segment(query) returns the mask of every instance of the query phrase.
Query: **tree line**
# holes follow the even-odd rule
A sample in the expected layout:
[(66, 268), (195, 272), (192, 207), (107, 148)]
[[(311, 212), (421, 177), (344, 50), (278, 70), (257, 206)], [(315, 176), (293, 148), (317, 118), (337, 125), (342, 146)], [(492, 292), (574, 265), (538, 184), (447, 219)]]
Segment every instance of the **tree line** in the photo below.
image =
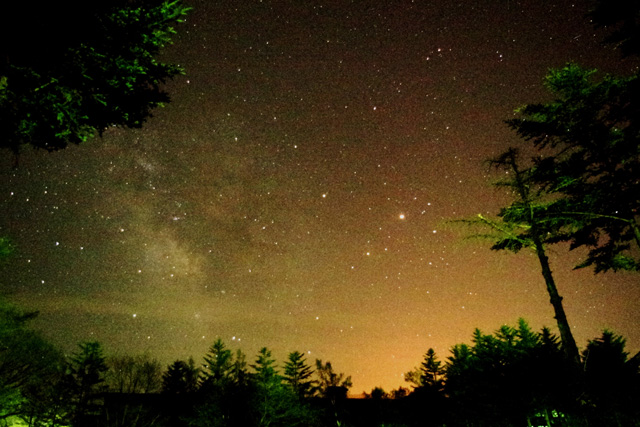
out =
[(503, 325), (492, 334), (485, 334), (476, 329), (473, 334), (471, 344), (456, 344), (443, 364), (431, 348), (427, 351), (420, 366), (406, 374), (405, 378), (414, 386), (409, 398), (424, 400), (432, 417), (430, 421), (419, 425), (490, 426), (636, 426), (640, 421), (640, 352), (631, 358), (625, 350), (625, 339), (609, 331), (604, 331), (601, 336), (588, 341), (577, 366), (564, 352), (559, 337), (546, 328), (534, 333), (524, 320), (520, 319), (516, 326)]
[(165, 368), (149, 354), (106, 356), (100, 342), (82, 342), (73, 354), (66, 356), (27, 325), (34, 316), (4, 302), (0, 306), (0, 425), (96, 427), (155, 426), (195, 427), (214, 426), (383, 426), (518, 426), (539, 427), (636, 426), (640, 421), (640, 352), (630, 358), (624, 338), (609, 331), (587, 343), (577, 364), (563, 351), (560, 338), (547, 328), (535, 333), (522, 318), (515, 326), (504, 325), (490, 335), (475, 329), (470, 344), (456, 344), (443, 362), (432, 349), (428, 349), (420, 365), (405, 374), (407, 385), (388, 393), (377, 386), (362, 399), (346, 399), (352, 385), (351, 377), (335, 371), (331, 363), (317, 359), (311, 364), (300, 351), (292, 351), (281, 366), (264, 346), (251, 361), (241, 350), (232, 351), (220, 338), (216, 340), (198, 363), (193, 358), (175, 361)]
[[(174, 361), (166, 369), (148, 354), (135, 356), (126, 355), (106, 357), (100, 342), (82, 342), (73, 354), (66, 356), (27, 325), (36, 313), (27, 313), (3, 300), (0, 304), (0, 426), (19, 421), (28, 426), (129, 426), (140, 425), (203, 426), (291, 426), (336, 425), (336, 405), (347, 398), (347, 393), (352, 384), (350, 377), (335, 371), (331, 363), (316, 359), (313, 365), (309, 364), (302, 352), (292, 351), (280, 371), (270, 349), (262, 348), (251, 364), (241, 350), (231, 351), (220, 338), (215, 341), (199, 364), (192, 359)], [(157, 395), (156, 403), (136, 405), (136, 395)], [(160, 410), (154, 411), (154, 406), (167, 401)], [(311, 404), (314, 399), (323, 403)]]

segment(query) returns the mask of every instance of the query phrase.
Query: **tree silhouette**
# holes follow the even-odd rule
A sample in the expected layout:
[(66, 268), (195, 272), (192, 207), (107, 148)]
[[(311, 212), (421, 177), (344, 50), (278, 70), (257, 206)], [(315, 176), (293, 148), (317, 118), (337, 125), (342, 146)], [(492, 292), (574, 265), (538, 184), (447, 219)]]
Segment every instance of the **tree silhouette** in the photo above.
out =
[(316, 359), (316, 374), (318, 377), (318, 391), (320, 396), (334, 401), (340, 399), (346, 398), (349, 389), (352, 385), (351, 376), (345, 377), (343, 373), (335, 373), (330, 362), (323, 363), (320, 359)]
[(430, 347), (425, 354), (422, 362), (420, 366), (404, 374), (405, 381), (412, 384), (414, 394), (419, 394), (425, 399), (432, 400), (439, 400), (443, 391), (445, 370), (441, 363), (438, 359), (434, 350)]
[(542, 413), (571, 409), (568, 404), (578, 398), (573, 388), (575, 379), (570, 376), (576, 371), (566, 370), (565, 360), (555, 339), (549, 336), (546, 330), (539, 334), (533, 333), (524, 321), (520, 320), (517, 327), (503, 326), (492, 335), (486, 335), (477, 330), (473, 333), (473, 346), (459, 344), (454, 347), (445, 367), (446, 375), (445, 390), (453, 406), (452, 416), (462, 423), (469, 421), (482, 425), (492, 426), (523, 425)]
[(640, 398), (640, 352), (630, 359), (625, 349), (626, 341), (621, 337), (616, 335), (609, 331), (604, 331), (601, 337), (590, 341), (583, 353), (586, 391), (591, 410), (590, 417), (592, 423), (603, 425), (615, 425), (619, 426), (632, 425), (634, 421), (640, 420), (640, 409), (638, 405)]
[(251, 379), (248, 369), (248, 365), (246, 361), (246, 356), (239, 348), (236, 352), (235, 358), (232, 365), (231, 371), (231, 375), (233, 382), (235, 386), (241, 389), (246, 388), (250, 385)]
[(443, 381), (442, 377), (444, 373), (444, 369), (441, 365), (441, 362), (438, 360), (434, 350), (429, 348), (420, 367), (420, 382), (422, 387), (429, 387), (439, 391), (443, 386)]
[(404, 387), (400, 387), (396, 389), (395, 389), (390, 392), (390, 395), (392, 399), (401, 399), (407, 397), (409, 394), (409, 389), (408, 389)]
[(43, 405), (45, 401), (44, 397), (34, 394), (35, 390), (43, 389), (53, 382), (58, 374), (62, 356), (59, 351), (46, 341), (36, 332), (28, 328), (27, 323), (35, 317), (38, 313), (27, 313), (8, 303), (0, 297), (0, 422), (15, 416), (30, 418), (36, 416), (41, 416), (46, 409)]
[(287, 361), (284, 366), (284, 373), (283, 377), (284, 381), (300, 399), (305, 399), (314, 395), (316, 390), (315, 381), (311, 378), (314, 372), (311, 367), (307, 364), (303, 354), (297, 351), (289, 353)]
[[(278, 372), (275, 359), (272, 358), (271, 353), (267, 348), (261, 348), (255, 363), (252, 367), (254, 371), (252, 378), (254, 382), (255, 392), (253, 399), (253, 406), (256, 413), (255, 426), (279, 426), (283, 427), (306, 426), (312, 426), (316, 424), (316, 415), (309, 405), (290, 385)], [(298, 358), (294, 358), (299, 366), (301, 361), (304, 369), (304, 361)]]
[(276, 362), (271, 353), (266, 347), (262, 347), (259, 352), (255, 364), (251, 365), (254, 371), (252, 376), (255, 386), (254, 402), (253, 406), (256, 413), (256, 426), (287, 425), (286, 420), (289, 414), (292, 392), (284, 387), (282, 383), (283, 379), (278, 373), (276, 367)]
[(218, 386), (222, 387), (231, 382), (232, 382), (233, 356), (231, 350), (227, 348), (222, 340), (219, 337), (210, 348), (204, 359), (205, 364), (202, 371), (202, 382), (201, 387), (205, 388), (213, 386)]
[[(235, 357), (219, 338), (212, 346), (205, 359), (203, 380), (197, 393), (199, 400), (194, 415), (188, 418), (188, 425), (193, 426), (270, 426), (274, 427), (305, 426), (317, 425), (315, 413), (306, 401), (299, 396), (279, 372), (271, 352), (266, 347), (260, 350), (255, 361), (248, 371), (245, 355), (239, 350)], [(303, 376), (298, 378), (303, 381), (307, 378)], [(298, 362), (302, 361), (304, 368), (304, 360), (294, 359)]]
[(147, 354), (134, 356), (128, 355), (110, 357), (107, 361), (108, 370), (105, 376), (107, 386), (110, 391), (121, 393), (152, 393), (160, 391), (162, 383), (162, 368), (158, 361), (152, 358)]
[(381, 387), (377, 386), (372, 389), (370, 393), (364, 393), (364, 397), (368, 399), (378, 400), (387, 399), (391, 396)]
[(27, 425), (40, 427), (51, 426), (64, 426), (69, 425), (69, 418), (73, 411), (72, 403), (70, 398), (72, 392), (62, 357), (58, 362), (51, 365), (52, 371), (45, 376), (41, 378), (36, 382), (31, 382), (22, 390), (22, 394), (25, 399), (21, 407), (22, 411), (20, 417)]
[(99, 398), (101, 393), (106, 390), (105, 378), (105, 374), (108, 369), (103, 352), (101, 344), (96, 341), (79, 343), (79, 350), (74, 354), (70, 358), (68, 369), (68, 377), (70, 381), (71, 400), (73, 407), (70, 419), (73, 426), (86, 426), (89, 419), (98, 415), (100, 408)]
[(179, 359), (171, 364), (163, 375), (162, 382), (162, 389), (163, 393), (172, 394), (187, 394), (197, 392), (199, 375), (200, 373), (199, 368), (196, 367), (193, 358), (191, 358), (186, 362)]
[(509, 178), (498, 182), (497, 185), (509, 188), (515, 196), (515, 201), (508, 206), (501, 209), (498, 215), (499, 221), (492, 220), (480, 214), (476, 222), (489, 227), (498, 233), (497, 240), (490, 249), (497, 250), (509, 250), (516, 253), (525, 248), (532, 249), (537, 257), (555, 315), (562, 342), (563, 348), (568, 359), (578, 366), (580, 362), (579, 352), (568, 322), (564, 308), (552, 272), (546, 250), (546, 244), (558, 242), (559, 236), (557, 218), (549, 213), (549, 203), (545, 198), (548, 194), (544, 188), (536, 185), (532, 177), (534, 173), (534, 168), (522, 168), (518, 161), (518, 152), (513, 147), (490, 162), (493, 166), (508, 173)]
[(640, 81), (637, 74), (630, 77), (605, 76), (599, 81), (594, 80), (596, 70), (586, 70), (572, 63), (562, 68), (550, 71), (544, 83), (556, 99), (545, 104), (529, 104), (517, 110), (520, 116), (507, 122), (521, 137), (538, 149), (529, 172), (528, 182), (551, 195), (544, 212), (546, 227), (553, 233), (550, 242), (569, 241), (572, 249), (583, 246), (589, 249), (587, 258), (579, 267), (593, 266), (596, 273), (608, 270), (640, 270), (640, 259), (637, 254), (640, 247), (640, 151)]
[(119, 0), (107, 2), (89, 2), (79, 5), (67, 2), (52, 4), (27, 0), (8, 4), (2, 13), (6, 18), (0, 34), (4, 41), (0, 48), (0, 145), (18, 153), (23, 144), (52, 151), (66, 147), (68, 143), (79, 143), (111, 126), (140, 127), (154, 108), (168, 101), (168, 95), (159, 87), (168, 79), (182, 72), (179, 66), (158, 61), (158, 54), (175, 33), (173, 26), (182, 20), (188, 9), (178, 0), (170, 1)]
[(407, 372), (403, 374), (404, 381), (405, 381), (411, 384), (411, 385), (414, 389), (421, 386), (421, 384), (422, 386), (420, 369), (417, 367), (412, 370)]
[(329, 417), (331, 423), (341, 425), (342, 411), (342, 403), (346, 400), (349, 388), (352, 386), (351, 377), (343, 374), (334, 372), (333, 368), (330, 362), (323, 363), (320, 359), (316, 359), (316, 375), (318, 382), (318, 396), (322, 398), (327, 405), (325, 409), (328, 414), (331, 413)]
[(196, 402), (195, 414), (189, 420), (189, 426), (239, 426), (250, 425), (252, 413), (249, 409), (251, 402), (252, 385), (247, 371), (245, 357), (241, 351), (237, 351), (235, 357), (232, 351), (228, 348), (219, 337), (212, 345), (204, 358), (204, 365), (201, 371), (201, 379)]

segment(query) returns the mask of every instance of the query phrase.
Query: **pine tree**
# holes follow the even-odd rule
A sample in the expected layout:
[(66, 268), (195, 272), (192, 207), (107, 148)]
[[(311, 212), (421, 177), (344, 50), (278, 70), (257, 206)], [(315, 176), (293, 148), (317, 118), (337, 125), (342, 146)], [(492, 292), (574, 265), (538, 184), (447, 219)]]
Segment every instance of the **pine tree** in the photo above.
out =
[(638, 74), (627, 77), (604, 76), (599, 82), (594, 79), (597, 70), (584, 69), (575, 64), (569, 64), (562, 68), (550, 71), (544, 83), (556, 99), (545, 104), (529, 104), (517, 110), (519, 117), (506, 122), (522, 137), (538, 149), (528, 178), (529, 182), (550, 195), (549, 202), (545, 207), (545, 226), (553, 232), (550, 242), (569, 241), (572, 249), (582, 247), (589, 248), (587, 259), (577, 267), (594, 267), (595, 272), (610, 270), (640, 270), (640, 228), (640, 78)]
[(441, 365), (441, 362), (438, 360), (434, 350), (429, 348), (420, 367), (420, 382), (423, 387), (428, 387), (438, 391), (442, 389), (443, 385), (443, 381), (442, 377), (444, 373), (444, 369)]
[(590, 341), (583, 353), (587, 400), (591, 410), (589, 414), (593, 425), (635, 425), (640, 419), (640, 410), (637, 405), (640, 398), (640, 352), (630, 359), (629, 354), (625, 349), (626, 340), (610, 331), (605, 330), (599, 338)]
[(525, 248), (533, 250), (537, 257), (554, 312), (566, 357), (578, 367), (580, 360), (579, 352), (568, 321), (562, 302), (563, 298), (559, 294), (547, 254), (546, 245), (557, 242), (560, 234), (558, 221), (563, 221), (548, 213), (550, 202), (545, 199), (548, 194), (544, 187), (537, 186), (532, 177), (534, 173), (534, 168), (522, 168), (518, 160), (518, 152), (514, 149), (510, 149), (490, 162), (496, 167), (508, 173), (509, 178), (501, 181), (497, 185), (508, 187), (515, 196), (515, 200), (508, 206), (502, 208), (498, 215), (501, 221), (494, 221), (482, 215), (478, 215), (478, 222), (497, 232), (498, 238), (490, 249), (497, 250), (509, 250), (516, 253)]
[(204, 358), (205, 364), (202, 371), (202, 387), (217, 386), (222, 387), (232, 382), (233, 356), (231, 350), (227, 349), (223, 341), (219, 337), (210, 348), (208, 353)]
[(289, 353), (287, 361), (284, 366), (284, 380), (297, 396), (298, 396), (302, 399), (310, 398), (315, 392), (315, 381), (311, 378), (314, 372), (311, 367), (307, 364), (303, 354), (297, 351)]
[(198, 387), (199, 370), (195, 365), (194, 359), (190, 358), (188, 362), (178, 360), (172, 363), (164, 374), (162, 380), (162, 389), (163, 393), (172, 394), (187, 394), (195, 392)]
[(68, 376), (71, 386), (73, 409), (71, 416), (71, 421), (73, 426), (84, 426), (88, 424), (88, 419), (95, 416), (99, 413), (100, 407), (99, 394), (106, 391), (105, 378), (105, 374), (108, 370), (102, 348), (99, 342), (94, 341), (79, 343), (79, 351), (71, 356), (68, 369)]
[(284, 427), (309, 426), (313, 424), (313, 414), (307, 403), (299, 399), (297, 394), (284, 383), (284, 378), (279, 374), (275, 360), (268, 348), (261, 348), (255, 363), (252, 367), (254, 371), (252, 376), (255, 389), (255, 393), (252, 405), (256, 413), (255, 425), (260, 426)]
[(562, 354), (554, 337), (545, 329), (540, 333), (532, 332), (526, 322), (520, 319), (516, 327), (504, 325), (492, 334), (485, 334), (477, 329), (473, 332), (472, 346), (461, 344), (454, 346), (445, 368), (445, 391), (453, 408), (452, 416), (462, 423), (471, 422), (481, 425), (524, 425), (528, 419), (530, 426), (532, 420), (540, 414), (548, 414), (554, 411), (575, 411), (579, 395), (576, 391), (575, 370), (567, 369), (566, 359)]

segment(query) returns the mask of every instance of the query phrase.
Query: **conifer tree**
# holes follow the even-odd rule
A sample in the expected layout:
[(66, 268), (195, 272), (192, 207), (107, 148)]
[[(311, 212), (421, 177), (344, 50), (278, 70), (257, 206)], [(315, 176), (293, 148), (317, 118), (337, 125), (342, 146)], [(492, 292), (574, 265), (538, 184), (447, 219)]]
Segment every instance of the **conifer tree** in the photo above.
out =
[(490, 249), (497, 250), (509, 250), (516, 253), (525, 248), (531, 249), (536, 255), (540, 265), (541, 271), (555, 316), (566, 357), (578, 367), (580, 360), (579, 352), (569, 324), (551, 268), (547, 254), (546, 244), (555, 243), (559, 237), (558, 223), (553, 215), (549, 215), (549, 205), (553, 203), (545, 198), (548, 194), (544, 188), (536, 184), (532, 177), (534, 173), (534, 168), (524, 168), (519, 164), (517, 150), (510, 149), (490, 162), (496, 167), (508, 173), (509, 178), (501, 181), (496, 185), (508, 187), (514, 195), (515, 200), (508, 206), (502, 208), (498, 215), (499, 221), (492, 220), (482, 215), (478, 215), (478, 222), (487, 226), (497, 232), (497, 239)]
[(232, 382), (233, 358), (233, 354), (225, 345), (222, 339), (218, 338), (210, 348), (204, 359), (205, 364), (202, 371), (202, 387), (217, 386), (222, 387)]
[(79, 350), (71, 356), (69, 364), (68, 371), (70, 381), (73, 410), (71, 414), (71, 422), (73, 426), (84, 426), (88, 424), (88, 420), (98, 414), (100, 409), (99, 394), (106, 391), (105, 374), (108, 369), (101, 344), (96, 341), (79, 343)]
[(284, 380), (297, 396), (303, 399), (310, 397), (315, 393), (315, 381), (311, 378), (314, 372), (311, 367), (307, 364), (303, 354), (297, 351), (289, 353), (287, 361), (284, 366)]
[(442, 377), (444, 373), (444, 369), (441, 365), (441, 362), (438, 360), (434, 350), (429, 348), (420, 367), (420, 382), (423, 387), (429, 387), (439, 391), (443, 385), (443, 381)]
[(189, 358), (188, 362), (178, 360), (172, 363), (164, 374), (162, 380), (162, 389), (163, 393), (174, 394), (185, 394), (194, 393), (198, 387), (198, 379), (200, 370), (195, 365), (193, 358)]
[(627, 77), (604, 76), (599, 81), (595, 80), (596, 70), (584, 69), (575, 64), (569, 64), (562, 68), (550, 71), (544, 82), (554, 97), (553, 101), (543, 104), (530, 104), (518, 109), (518, 117), (506, 122), (521, 136), (539, 150), (533, 159), (529, 181), (550, 195), (545, 214), (547, 227), (553, 230), (553, 242), (570, 241), (571, 248), (586, 247), (589, 251), (586, 259), (578, 267), (593, 267), (596, 273), (608, 270), (640, 270), (640, 162), (640, 80), (638, 74)]

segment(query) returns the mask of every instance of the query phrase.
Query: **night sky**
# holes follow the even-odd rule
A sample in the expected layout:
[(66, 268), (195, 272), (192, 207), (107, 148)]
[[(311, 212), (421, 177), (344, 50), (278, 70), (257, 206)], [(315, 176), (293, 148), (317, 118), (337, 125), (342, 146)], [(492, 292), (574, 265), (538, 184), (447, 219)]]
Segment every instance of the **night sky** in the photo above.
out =
[[(483, 162), (511, 145), (524, 145), (503, 123), (519, 105), (549, 99), (541, 83), (548, 69), (572, 61), (609, 72), (629, 75), (635, 64), (601, 43), (602, 37), (584, 17), (588, 7), (584, 1), (494, 0), (460, 1), (191, 1), (191, 11), (164, 58), (182, 65), (187, 72), (166, 85), (173, 100), (138, 130), (108, 129), (103, 136), (54, 154), (26, 149), (13, 170), (11, 153), (5, 152), (0, 163), (0, 234), (12, 237), (18, 252), (2, 269), (0, 284), (11, 300), (41, 313), (33, 325), (68, 352), (81, 340), (100, 340), (109, 355), (148, 352), (165, 364), (192, 356), (199, 362), (217, 336), (253, 361), (259, 348), (266, 345), (282, 363), (290, 351), (304, 351), (310, 363), (319, 357), (353, 378), (352, 394), (380, 386), (388, 391), (404, 384), (402, 374), (418, 365), (429, 346), (444, 360), (454, 344), (470, 341), (474, 327), (488, 333), (523, 316), (536, 331), (545, 325), (557, 330), (535, 254), (490, 251), (490, 242), (464, 239), (468, 231), (449, 222), (479, 213), (496, 213), (510, 198), (490, 185), (498, 178)], [(549, 247), (554, 274), (580, 349), (606, 327), (627, 338), (630, 352), (640, 350), (640, 275), (593, 274), (591, 270), (571, 270), (584, 253), (568, 253), (566, 246)]]

